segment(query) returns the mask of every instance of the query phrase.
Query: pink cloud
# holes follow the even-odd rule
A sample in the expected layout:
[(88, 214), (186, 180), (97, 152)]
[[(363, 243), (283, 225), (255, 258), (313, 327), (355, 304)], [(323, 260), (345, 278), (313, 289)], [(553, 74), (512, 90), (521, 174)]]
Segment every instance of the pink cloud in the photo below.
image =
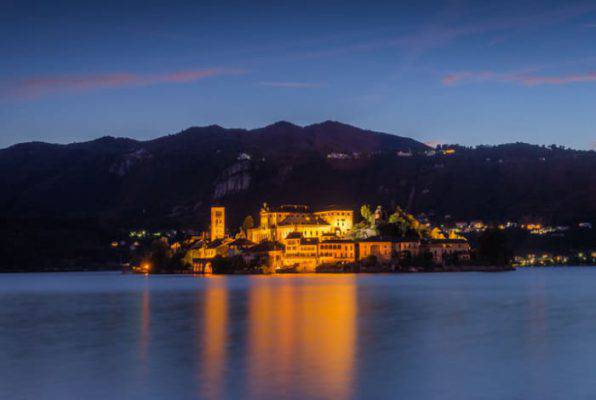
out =
[(447, 86), (453, 86), (457, 84), (468, 82), (485, 82), (489, 81), (496, 82), (508, 82), (521, 84), (527, 86), (552, 85), (562, 85), (586, 82), (592, 82), (596, 81), (596, 72), (590, 72), (581, 74), (555, 75), (539, 75), (528, 73), (497, 73), (490, 71), (480, 71), (478, 72), (466, 71), (445, 75), (442, 79), (442, 83)]
[(153, 77), (156, 83), (167, 82), (177, 82), (179, 83), (190, 82), (202, 79), (213, 76), (222, 75), (238, 74), (243, 72), (243, 71), (227, 69), (215, 69), (193, 70), (180, 71), (169, 74), (158, 76)]
[(548, 85), (561, 85), (574, 83), (587, 82), (591, 82), (596, 81), (596, 72), (590, 72), (583, 74), (577, 74), (558, 76), (529, 76), (521, 77), (522, 82), (526, 85), (530, 86), (550, 84)]
[(21, 98), (37, 98), (44, 95), (61, 92), (73, 92), (88, 91), (106, 88), (112, 88), (134, 86), (143, 86), (170, 83), (185, 83), (197, 81), (210, 77), (225, 75), (237, 75), (246, 72), (238, 69), (218, 68), (210, 68), (208, 69), (184, 70), (161, 74), (142, 74), (120, 73), (82, 75), (71, 75), (28, 78), (16, 83), (13, 87), (13, 96)]
[(488, 71), (475, 72), (466, 71), (462, 72), (452, 73), (447, 75), (442, 78), (442, 83), (447, 86), (452, 86), (464, 81), (484, 81), (493, 79), (496, 75), (492, 72)]
[(259, 82), (259, 85), (272, 87), (283, 88), (319, 88), (324, 85), (317, 83), (301, 82), (297, 82), (277, 81), (275, 82)]

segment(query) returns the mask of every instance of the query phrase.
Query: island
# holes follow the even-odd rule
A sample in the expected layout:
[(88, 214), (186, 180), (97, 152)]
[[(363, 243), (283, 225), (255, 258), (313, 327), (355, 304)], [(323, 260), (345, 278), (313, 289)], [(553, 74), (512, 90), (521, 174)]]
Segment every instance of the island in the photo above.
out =
[(272, 207), (264, 203), (259, 212), (258, 226), (249, 215), (234, 235), (227, 227), (226, 210), (225, 206), (211, 206), (209, 230), (177, 240), (170, 240), (166, 237), (157, 238), (147, 251), (125, 269), (136, 273), (251, 274), (302, 273), (326, 272), (330, 273), (347, 272), (436, 272), (459, 271), (498, 271), (513, 270), (505, 255), (496, 254), (492, 256), (473, 251), (467, 239), (455, 230), (448, 231), (419, 220), (399, 207), (387, 212), (379, 205), (373, 212), (369, 205), (363, 205), (360, 210), (361, 221), (354, 224), (354, 211), (348, 208), (333, 206), (314, 211), (307, 205), (284, 205)]

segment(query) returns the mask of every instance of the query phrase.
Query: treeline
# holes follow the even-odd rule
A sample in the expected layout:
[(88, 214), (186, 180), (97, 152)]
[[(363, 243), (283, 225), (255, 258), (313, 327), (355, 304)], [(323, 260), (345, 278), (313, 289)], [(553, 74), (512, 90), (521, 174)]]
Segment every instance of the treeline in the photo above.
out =
[(31, 271), (55, 271), (116, 269), (120, 268), (120, 264), (128, 258), (128, 250), (120, 248), (116, 249), (109, 246), (114, 237), (115, 228), (98, 218), (55, 218), (51, 217), (7, 218), (0, 218), (0, 272)]

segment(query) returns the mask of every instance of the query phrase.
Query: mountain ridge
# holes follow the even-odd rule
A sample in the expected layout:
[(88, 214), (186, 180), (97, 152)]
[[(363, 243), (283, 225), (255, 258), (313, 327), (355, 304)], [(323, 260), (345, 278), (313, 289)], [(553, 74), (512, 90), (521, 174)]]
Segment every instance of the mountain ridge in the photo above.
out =
[(328, 120), (318, 123), (301, 126), (285, 120), (281, 120), (274, 123), (261, 127), (252, 129), (238, 128), (225, 128), (217, 124), (213, 124), (204, 126), (191, 126), (179, 132), (145, 140), (141, 140), (120, 136), (105, 135), (88, 141), (65, 143), (55, 143), (40, 141), (33, 141), (14, 144), (4, 148), (0, 149), (0, 152), (12, 149), (33, 146), (51, 146), (62, 147), (88, 145), (96, 143), (107, 142), (128, 142), (140, 144), (147, 144), (182, 135), (222, 133), (235, 134), (282, 134), (284, 130), (290, 129), (308, 134), (315, 129), (348, 129), (358, 131), (362, 133), (368, 133), (415, 142), (419, 145), (426, 146), (422, 143), (410, 138), (388, 133), (363, 129), (336, 121)]
[(177, 133), (145, 141), (119, 137), (105, 136), (93, 140), (68, 144), (22, 143), (0, 150), (0, 216), (103, 216), (130, 225), (152, 221), (158, 224), (186, 224), (203, 219), (211, 202), (225, 203), (232, 209), (231, 220), (234, 224), (245, 215), (258, 209), (260, 203), (303, 202), (319, 206), (334, 203), (346, 203), (355, 208), (365, 202), (390, 205), (399, 204), (414, 211), (465, 219), (533, 218), (552, 221), (591, 218), (596, 214), (596, 183), (589, 171), (596, 167), (596, 153), (519, 143), (471, 148), (454, 145), (455, 154), (447, 155), (413, 139), (359, 128), (335, 121), (300, 126), (284, 120), (257, 129), (224, 128), (218, 125), (191, 127)]
[(144, 141), (106, 136), (89, 141), (62, 145), (36, 142), (15, 145), (0, 151), (0, 233), (5, 239), (0, 246), (0, 267), (37, 269), (114, 263), (118, 254), (110, 245), (113, 240), (127, 236), (131, 230), (206, 229), (209, 223), (209, 206), (217, 204), (227, 207), (227, 226), (234, 232), (248, 214), (255, 217), (263, 201), (273, 205), (302, 203), (318, 210), (333, 203), (357, 210), (362, 204), (383, 205), (388, 210), (398, 205), (414, 214), (423, 214), (435, 223), (477, 220), (576, 225), (580, 221), (595, 222), (596, 215), (596, 152), (539, 146), (519, 143), (471, 148), (453, 145), (447, 153), (443, 148), (433, 149), (412, 139), (366, 130), (332, 121), (301, 127), (284, 121), (255, 129), (227, 129), (215, 125), (185, 129), (179, 133)]
[[(383, 132), (360, 128), (352, 125), (333, 120), (326, 120), (321, 122), (304, 125), (299, 125), (285, 120), (282, 120), (260, 127), (250, 129), (235, 127), (227, 128), (217, 124), (201, 126), (191, 126), (178, 132), (143, 140), (122, 136), (105, 135), (100, 137), (81, 142), (59, 143), (47, 142), (38, 140), (16, 143), (0, 149), (0, 153), (11, 150), (33, 147), (37, 149), (42, 147), (51, 148), (79, 147), (94, 144), (110, 142), (115, 143), (120, 142), (140, 145), (149, 144), (182, 135), (193, 135), (198, 133), (203, 134), (207, 133), (252, 134), (260, 135), (269, 133), (276, 128), (288, 128), (299, 130), (304, 130), (307, 134), (309, 130), (320, 129), (336, 129), (338, 128), (358, 131), (365, 134), (373, 134), (391, 138), (403, 139), (411, 142), (428, 149), (432, 149), (434, 147), (427, 144), (408, 137), (398, 135), (391, 133)], [(483, 145), (467, 146), (450, 143), (441, 144), (440, 146), (454, 146), (471, 149), (485, 147), (516, 146), (528, 146), (533, 148), (556, 147), (565, 148), (561, 146), (533, 144), (530, 142), (508, 142), (492, 145)], [(596, 151), (592, 149), (582, 149), (566, 148), (567, 150), (587, 153)], [(273, 133), (281, 133), (277, 131)]]

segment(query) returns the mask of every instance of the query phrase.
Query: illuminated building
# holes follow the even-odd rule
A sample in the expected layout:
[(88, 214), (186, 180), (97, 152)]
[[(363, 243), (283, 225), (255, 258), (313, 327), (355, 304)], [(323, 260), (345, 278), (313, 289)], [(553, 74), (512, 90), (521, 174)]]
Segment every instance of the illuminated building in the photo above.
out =
[(318, 247), (319, 251), (319, 263), (322, 264), (329, 263), (327, 264), (340, 263), (350, 263), (356, 261), (356, 243), (353, 241), (338, 239), (334, 239), (321, 242)]
[(358, 248), (359, 252), (358, 259), (362, 260), (372, 256), (376, 258), (380, 262), (387, 262), (391, 260), (393, 252), (393, 244), (390, 240), (381, 238), (370, 238), (365, 240), (358, 242)]
[(211, 215), (210, 238), (212, 241), (224, 238), (226, 233), (225, 207), (211, 207)]
[(314, 212), (314, 215), (319, 217), (328, 222), (331, 226), (331, 232), (332, 232), (339, 236), (343, 236), (344, 235), (353, 228), (353, 211), (345, 209), (329, 209), (331, 210), (320, 211)]
[(395, 239), (392, 241), (393, 249), (396, 253), (400, 255), (409, 257), (413, 257), (418, 255), (420, 251), (420, 240), (416, 238), (402, 238), (398, 239)]
[(264, 272), (272, 273), (284, 269), (299, 272), (315, 272), (320, 265), (348, 264), (374, 257), (376, 261), (383, 264), (396, 263), (411, 259), (422, 253), (428, 254), (436, 265), (469, 260), (470, 247), (467, 241), (454, 234), (446, 238), (439, 228), (427, 229), (429, 239), (422, 240), (417, 237), (371, 237), (364, 239), (348, 239), (353, 233), (353, 210), (335, 208), (313, 212), (305, 205), (288, 205), (273, 209), (265, 204), (260, 211), (258, 227), (246, 229), (246, 239), (242, 233), (235, 239), (226, 235), (225, 207), (211, 207), (211, 240), (207, 240), (205, 236), (198, 236), (197, 240), (188, 245), (186, 260), (193, 265), (193, 271), (197, 273), (210, 273), (212, 269), (212, 261), (216, 256), (227, 257), (241, 256), (247, 266), (263, 268)]
[(319, 241), (317, 238), (304, 238), (300, 232), (293, 232), (288, 235), (285, 240), (285, 251), (283, 254), (283, 265), (287, 268), (295, 268), (297, 272), (314, 272), (317, 266), (324, 264), (339, 264), (352, 263), (356, 261), (356, 242), (337, 238)]
[(433, 261), (437, 264), (444, 264), (448, 258), (454, 258), (460, 261), (464, 261), (469, 260), (470, 252), (470, 246), (466, 239), (432, 239), (421, 245), (421, 250), (432, 255)]
[(284, 267), (284, 245), (278, 242), (262, 242), (262, 243), (254, 245), (246, 249), (242, 254), (244, 261), (247, 265), (256, 264), (264, 267), (266, 273), (272, 273)]
[(315, 238), (304, 238), (300, 232), (292, 232), (286, 237), (285, 241), (284, 266), (289, 267), (296, 267), (299, 272), (313, 272), (318, 264), (318, 240)]
[(254, 228), (248, 229), (247, 238), (256, 243), (264, 241), (283, 241), (291, 232), (300, 232), (304, 238), (321, 238), (326, 235), (331, 234), (341, 237), (353, 228), (353, 211), (346, 209), (333, 209), (315, 212), (311, 212), (308, 206), (302, 205), (284, 205), (278, 208), (271, 208), (265, 203), (260, 211), (259, 226)]

